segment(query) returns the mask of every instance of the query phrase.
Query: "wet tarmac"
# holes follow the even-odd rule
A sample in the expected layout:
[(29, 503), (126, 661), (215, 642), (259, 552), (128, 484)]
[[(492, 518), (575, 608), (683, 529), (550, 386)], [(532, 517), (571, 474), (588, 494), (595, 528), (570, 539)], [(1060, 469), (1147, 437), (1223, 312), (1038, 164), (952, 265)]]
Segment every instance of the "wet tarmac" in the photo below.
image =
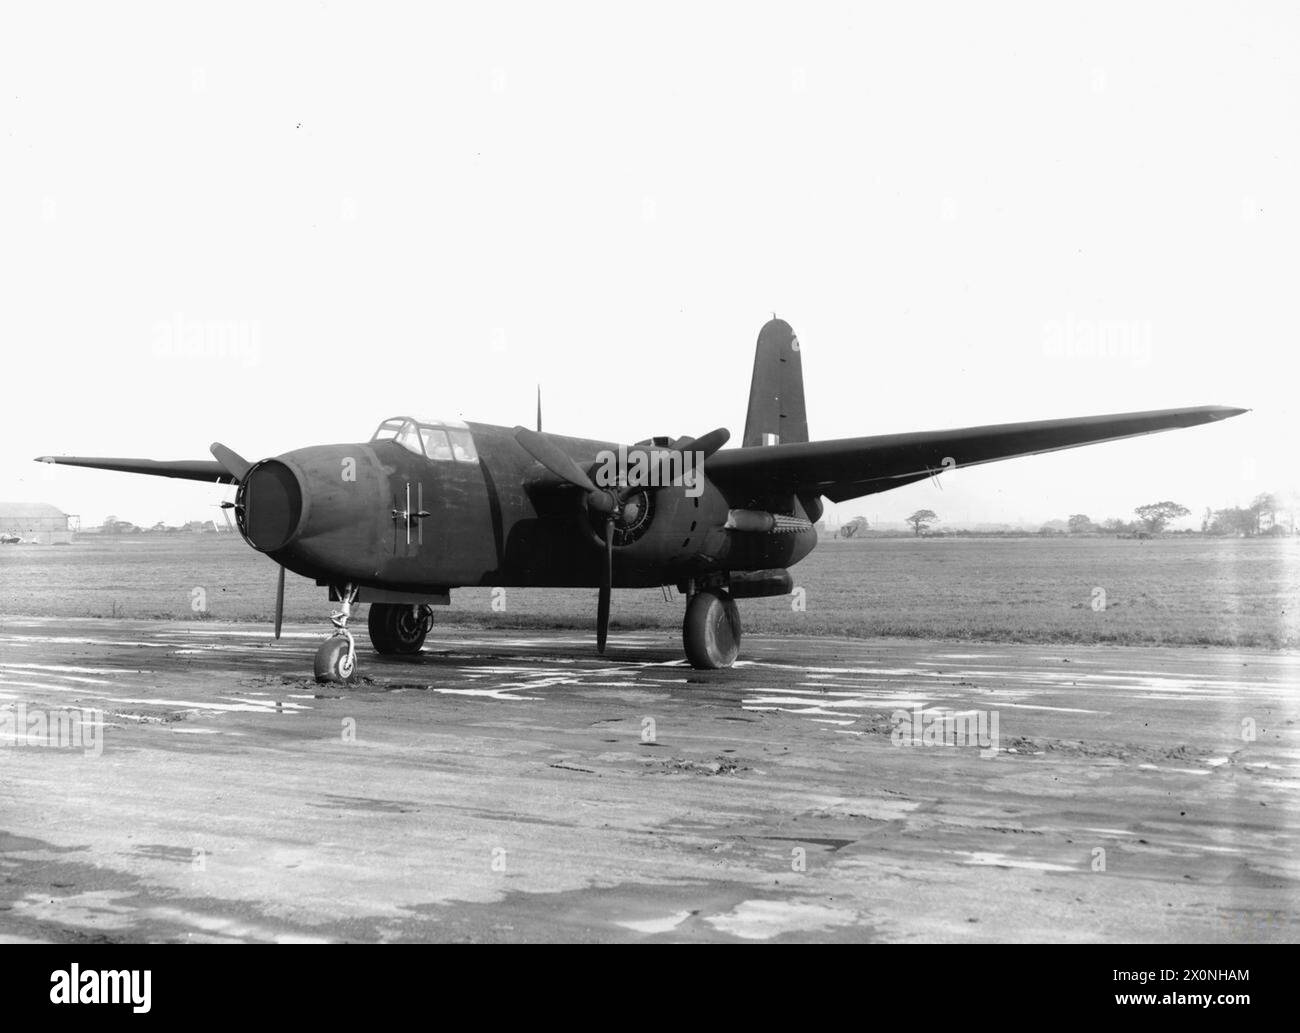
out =
[(502, 633), (438, 626), (417, 659), (379, 658), (359, 636), (360, 684), (317, 686), (309, 675), (319, 629), (291, 626), (278, 644), (260, 624), (5, 618), (0, 637), (0, 941), (773, 940), (954, 941), (1294, 941), (1300, 937), (1300, 740), (1300, 657), (1287, 653), (1185, 648), (1013, 645), (918, 641), (748, 637), (735, 670), (697, 673), (685, 666), (673, 634), (615, 634), (603, 659), (587, 635)]

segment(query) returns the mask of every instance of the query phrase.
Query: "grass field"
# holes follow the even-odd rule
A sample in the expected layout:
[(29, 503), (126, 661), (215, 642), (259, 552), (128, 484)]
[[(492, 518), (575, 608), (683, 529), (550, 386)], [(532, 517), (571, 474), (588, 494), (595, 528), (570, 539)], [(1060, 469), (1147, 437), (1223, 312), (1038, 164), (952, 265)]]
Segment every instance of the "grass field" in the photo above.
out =
[[(1287, 648), (1300, 646), (1300, 539), (1036, 539), (825, 540), (793, 573), (806, 608), (795, 611), (792, 597), (741, 601), (746, 631), (866, 637), (891, 636), (1010, 641), (1195, 644)], [(271, 620), (276, 567), (233, 535), (99, 540), (85, 537), (71, 546), (0, 546), (0, 612), (17, 615)], [(438, 611), (438, 622), (514, 628), (585, 628), (594, 624), (595, 590), (509, 589), (503, 613), (492, 611), (490, 589), (455, 590), (451, 609)], [(615, 592), (613, 628), (678, 627), (683, 602), (652, 590)], [(286, 589), (286, 620), (327, 626), (328, 606), (322, 589), (291, 575)]]

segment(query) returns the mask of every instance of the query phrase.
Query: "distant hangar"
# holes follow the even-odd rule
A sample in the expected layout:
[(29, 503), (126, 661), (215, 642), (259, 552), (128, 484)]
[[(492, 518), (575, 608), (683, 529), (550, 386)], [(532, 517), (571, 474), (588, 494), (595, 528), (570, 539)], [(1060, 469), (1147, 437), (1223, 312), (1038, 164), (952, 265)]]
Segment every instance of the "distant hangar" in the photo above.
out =
[(16, 537), (28, 542), (43, 544), (71, 544), (74, 534), (79, 528), (79, 516), (64, 513), (55, 506), (44, 503), (16, 502), (0, 502), (0, 538), (11, 540)]

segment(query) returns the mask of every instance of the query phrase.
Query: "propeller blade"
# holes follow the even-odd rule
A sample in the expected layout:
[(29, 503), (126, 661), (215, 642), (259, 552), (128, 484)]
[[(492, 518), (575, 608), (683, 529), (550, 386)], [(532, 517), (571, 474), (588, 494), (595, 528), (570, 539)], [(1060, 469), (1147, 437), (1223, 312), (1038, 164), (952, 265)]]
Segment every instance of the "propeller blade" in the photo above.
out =
[(728, 441), (730, 437), (729, 429), (724, 428), (718, 428), (696, 439), (691, 446), (691, 450), (702, 452), (706, 459), (722, 448)]
[(593, 493), (599, 492), (595, 484), (576, 462), (555, 443), (543, 435), (523, 427), (515, 427), (515, 438), (522, 448), (551, 473), (562, 480)]
[(276, 598), (275, 617), (275, 629), (274, 636), (276, 640), (280, 640), (282, 627), (284, 603), (285, 576), (286, 570), (282, 564), (279, 569)]
[(676, 451), (684, 452), (689, 451), (698, 451), (703, 453), (705, 460), (718, 451), (730, 439), (730, 432), (725, 428), (718, 428), (698, 438), (685, 437), (674, 441), (671, 448)]
[(210, 445), (210, 452), (226, 471), (237, 480), (242, 482), (253, 464), (219, 442), (215, 442)]
[(612, 515), (605, 520), (605, 552), (598, 598), (597, 631), (597, 642), (598, 652), (603, 654), (606, 644), (609, 624), (612, 580), (612, 568), (613, 540), (615, 523)]
[(515, 429), (515, 438), (519, 445), (552, 474), (565, 482), (588, 491), (588, 504), (598, 512), (609, 513), (615, 508), (616, 501), (610, 492), (600, 489), (573, 459), (552, 441), (543, 435), (518, 425)]

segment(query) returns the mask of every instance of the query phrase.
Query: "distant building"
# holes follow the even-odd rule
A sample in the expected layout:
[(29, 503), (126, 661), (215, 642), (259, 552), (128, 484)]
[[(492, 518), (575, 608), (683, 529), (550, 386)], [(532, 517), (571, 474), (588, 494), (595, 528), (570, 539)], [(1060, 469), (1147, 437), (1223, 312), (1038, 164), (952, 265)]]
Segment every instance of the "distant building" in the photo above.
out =
[(0, 535), (18, 537), (26, 541), (44, 544), (70, 544), (75, 531), (79, 530), (79, 516), (65, 514), (54, 506), (44, 503), (0, 502)]

